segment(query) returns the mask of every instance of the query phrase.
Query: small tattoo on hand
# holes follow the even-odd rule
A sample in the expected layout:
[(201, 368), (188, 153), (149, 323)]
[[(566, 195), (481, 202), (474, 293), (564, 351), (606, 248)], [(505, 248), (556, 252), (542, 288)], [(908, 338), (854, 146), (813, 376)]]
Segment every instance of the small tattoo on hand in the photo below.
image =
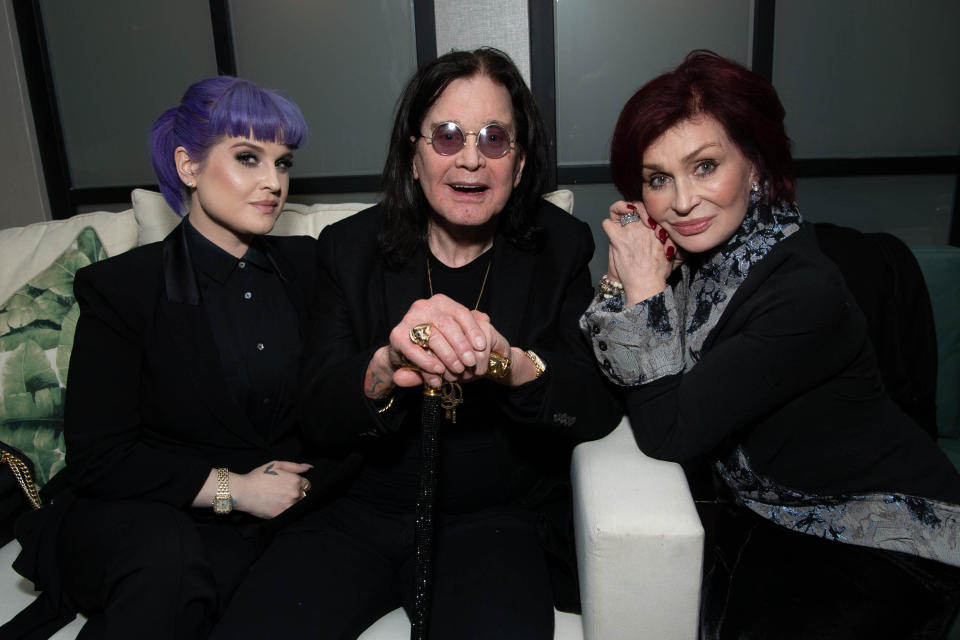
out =
[(364, 391), (367, 397), (373, 400), (382, 400), (388, 396), (392, 390), (390, 389), (383, 389), (386, 383), (378, 376), (368, 370), (366, 376), (364, 384)]
[(263, 473), (269, 475), (279, 475), (278, 472), (272, 470), (274, 463), (271, 463), (264, 469)]

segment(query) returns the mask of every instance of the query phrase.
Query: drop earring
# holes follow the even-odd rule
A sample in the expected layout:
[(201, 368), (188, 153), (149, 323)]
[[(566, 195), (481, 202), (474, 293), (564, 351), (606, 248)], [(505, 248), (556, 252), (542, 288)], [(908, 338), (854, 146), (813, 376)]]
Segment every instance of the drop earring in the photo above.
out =
[(751, 185), (750, 193), (749, 197), (750, 203), (755, 205), (759, 203), (762, 197), (760, 183), (757, 181), (753, 181)]

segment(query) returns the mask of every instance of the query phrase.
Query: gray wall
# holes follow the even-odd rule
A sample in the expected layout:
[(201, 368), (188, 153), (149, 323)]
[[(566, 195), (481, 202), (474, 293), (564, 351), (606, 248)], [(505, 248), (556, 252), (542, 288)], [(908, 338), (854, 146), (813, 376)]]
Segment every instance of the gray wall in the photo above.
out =
[(0, 190), (4, 195), (4, 204), (0, 209), (0, 228), (19, 226), (50, 219), (49, 209), (35, 137), (33, 120), (23, 74), (19, 45), (11, 0), (0, 0), (0, 87), (5, 88), (0, 93), (0, 152)]
[[(51, 219), (38, 153), (32, 115), (22, 70), (21, 57), (11, 0), (0, 0), (0, 85), (7, 89), (0, 93), (0, 142), (4, 151), (0, 156), (0, 190), (5, 196), (5, 205), (0, 210), (0, 229)], [(479, 4), (485, 11), (479, 11), (476, 0), (437, 0), (435, 4), (438, 50), (445, 51), (454, 48), (465, 48), (488, 44), (500, 47), (516, 58), (528, 78), (529, 72), (527, 0), (485, 0)], [(299, 196), (293, 199), (302, 202), (370, 201), (376, 194), (328, 194), (323, 196)], [(129, 203), (105, 203), (101, 206), (82, 208), (86, 210), (104, 209), (119, 210), (129, 207)]]
[[(737, 13), (726, 7), (720, 13), (743, 28), (727, 28), (730, 43), (703, 38), (676, 43), (664, 60), (638, 56), (633, 41), (621, 42), (613, 36), (641, 31), (645, 42), (680, 20), (685, 35), (693, 22), (716, 25), (717, 19), (701, 17), (707, 0), (642, 0), (604, 0), (598, 3), (583, 1), (557, 5), (559, 161), (576, 164), (605, 160), (614, 111), (651, 71), (636, 71), (633, 67), (670, 67), (692, 46), (709, 46), (740, 59), (747, 55), (753, 0), (736, 0)], [(960, 88), (953, 72), (960, 63), (960, 46), (954, 41), (940, 57), (925, 54), (924, 39), (940, 42), (955, 22), (956, 9), (946, 0), (929, 4), (919, 22), (896, 18), (897, 4), (857, 0), (844, 9), (844, 25), (867, 23), (865, 42), (850, 50), (835, 43), (828, 49), (847, 51), (842, 60), (803, 58), (786, 66), (789, 56), (780, 52), (775, 84), (781, 84), (784, 97), (807, 94), (789, 83), (823, 75), (822, 67), (840, 64), (863, 83), (889, 83), (891, 65), (902, 57), (895, 76), (909, 95), (918, 89), (934, 93), (918, 107), (925, 115), (935, 104), (947, 115)], [(814, 179), (801, 180), (801, 204), (810, 220), (829, 220), (869, 230), (886, 229), (911, 242), (945, 243), (952, 210), (954, 177), (948, 176)], [(5, 152), (0, 157), (0, 187), (7, 198), (0, 212), (0, 229), (50, 219), (50, 215), (23, 74), (11, 0), (0, 0), (0, 87), (0, 138)], [(438, 51), (490, 44), (508, 51), (529, 78), (527, 0), (435, 0)], [(866, 106), (859, 105), (851, 94), (832, 102), (834, 112), (820, 113), (798, 98), (794, 111), (810, 114), (807, 121), (791, 122), (798, 131), (820, 131), (828, 141), (839, 140), (868, 125), (885, 130), (899, 130), (902, 138), (895, 148), (867, 149), (895, 155), (917, 153), (957, 153), (956, 116), (946, 117), (946, 125), (934, 127), (941, 145), (934, 148), (916, 142), (924, 137), (914, 130), (930, 118), (900, 118), (913, 126), (893, 127), (867, 106), (879, 96), (890, 104), (889, 91), (862, 91)], [(595, 270), (605, 261), (606, 240), (598, 226), (610, 202), (617, 197), (611, 185), (565, 185), (576, 191), (576, 214), (594, 227), (598, 246)], [(778, 41), (782, 49), (790, 43), (790, 35), (811, 38), (823, 25), (804, 22), (814, 10), (785, 1), (777, 4)], [(893, 26), (902, 26), (893, 61), (885, 59), (870, 65), (871, 43)], [(296, 196), (298, 202), (372, 200), (376, 194), (327, 194), (323, 196)], [(832, 156), (831, 150), (801, 142), (798, 155)], [(83, 210), (127, 208), (128, 202), (88, 206)], [(932, 15), (936, 7), (952, 16), (940, 26)], [(858, 148), (842, 148), (839, 155), (871, 155)], [(842, 32), (817, 34), (847, 42)], [(586, 115), (578, 120), (570, 109), (579, 105)], [(863, 203), (863, 192), (880, 194), (869, 203)], [(593, 144), (588, 153), (576, 152), (585, 143)], [(890, 145), (893, 136), (873, 135)], [(616, 82), (601, 86), (598, 82), (611, 76)], [(591, 8), (581, 16), (576, 13), (580, 5)], [(916, 79), (908, 72), (911, 64), (918, 68)], [(815, 0), (824, 8), (831, 0)], [(844, 87), (842, 80), (827, 85)], [(850, 72), (851, 64), (863, 73)], [(937, 95), (951, 99), (929, 99)]]

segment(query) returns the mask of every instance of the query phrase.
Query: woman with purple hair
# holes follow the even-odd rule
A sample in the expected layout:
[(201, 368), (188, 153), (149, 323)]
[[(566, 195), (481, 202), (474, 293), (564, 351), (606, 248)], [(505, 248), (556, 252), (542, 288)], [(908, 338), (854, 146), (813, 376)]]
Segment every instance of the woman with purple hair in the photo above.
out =
[[(50, 486), (54, 503), (19, 523), (24, 550), (17, 567), (45, 592), (31, 613), (55, 612), (54, 628), (81, 612), (90, 617), (81, 636), (117, 638), (204, 638), (247, 570), (276, 532), (310, 507), (323, 492), (312, 465), (307, 463), (294, 410), (307, 304), (316, 289), (314, 239), (303, 237), (268, 237), (287, 196), (293, 151), (306, 139), (306, 124), (297, 106), (287, 98), (242, 79), (218, 76), (197, 82), (186, 91), (180, 104), (159, 116), (150, 133), (152, 160), (165, 199), (184, 219), (162, 242), (146, 245), (78, 271), (74, 288), (81, 310), (70, 367), (65, 420), (67, 468)], [(322, 469), (334, 477), (340, 469), (326, 462)]]

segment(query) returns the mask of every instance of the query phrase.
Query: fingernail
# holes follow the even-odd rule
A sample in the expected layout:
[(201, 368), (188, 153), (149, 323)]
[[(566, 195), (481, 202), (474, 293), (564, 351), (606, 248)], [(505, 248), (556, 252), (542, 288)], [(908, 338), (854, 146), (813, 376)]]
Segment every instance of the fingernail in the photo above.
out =
[(671, 260), (675, 253), (675, 248), (672, 246), (668, 246), (666, 249), (666, 257)]
[(665, 242), (667, 237), (667, 233), (664, 229), (660, 229), (658, 233), (658, 236), (661, 242)]
[(465, 365), (472, 367), (476, 365), (476, 359), (471, 351), (467, 351), (461, 354), (461, 359)]
[(474, 340), (474, 346), (475, 346), (477, 350), (483, 350), (485, 346), (484, 341), (481, 337), (476, 337)]
[(635, 211), (636, 209), (637, 208), (633, 205), (628, 203), (626, 204), (626, 208), (631, 209), (629, 210)]
[(652, 218), (648, 218), (648, 223), (651, 228), (652, 229), (656, 227), (656, 223)]

